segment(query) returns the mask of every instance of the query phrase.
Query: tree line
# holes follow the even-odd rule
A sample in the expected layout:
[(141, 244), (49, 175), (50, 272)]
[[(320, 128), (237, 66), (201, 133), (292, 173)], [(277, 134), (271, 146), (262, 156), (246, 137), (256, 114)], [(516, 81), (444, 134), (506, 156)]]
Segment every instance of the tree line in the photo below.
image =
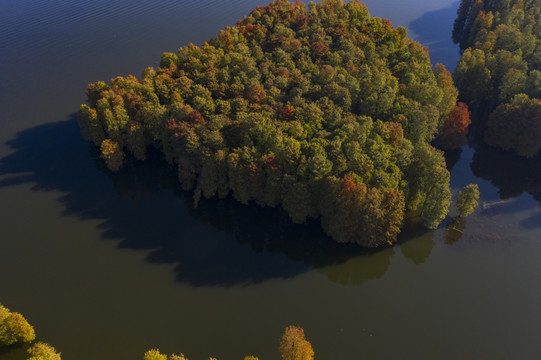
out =
[[(61, 354), (57, 352), (53, 347), (45, 343), (39, 341), (35, 341), (36, 337), (34, 329), (20, 313), (12, 312), (0, 304), (0, 349), (19, 344), (32, 344), (28, 349), (28, 356), (25, 360), (61, 360)], [(280, 341), (279, 350), (282, 360), (313, 360), (314, 356), (314, 351), (310, 342), (306, 339), (303, 327), (290, 325), (286, 327)], [(169, 355), (163, 354), (157, 349), (153, 349), (146, 352), (143, 356), (144, 360), (188, 360), (183, 354), (177, 355), (173, 354)], [(243, 360), (259, 360), (254, 356), (246, 356)], [(217, 360), (211, 357), (210, 360)]]
[(468, 103), (472, 107), (489, 113), (484, 132), (484, 141), (490, 145), (513, 151), (522, 156), (532, 157), (539, 153), (541, 146), (541, 43), (541, 0), (461, 0), (453, 32), (453, 40), (459, 44), (463, 52), (454, 74), (455, 81), (460, 91), (460, 99)]
[[(285, 329), (279, 344), (279, 350), (282, 360), (314, 360), (314, 351), (311, 344), (305, 337), (304, 328), (297, 326), (288, 326)], [(148, 350), (144, 355), (144, 360), (187, 360), (189, 359), (182, 354), (178, 355), (172, 354), (171, 355), (163, 354), (157, 349)], [(255, 356), (245, 356), (243, 360), (259, 360), (259, 358)], [(209, 360), (217, 360), (216, 358), (210, 357)]]

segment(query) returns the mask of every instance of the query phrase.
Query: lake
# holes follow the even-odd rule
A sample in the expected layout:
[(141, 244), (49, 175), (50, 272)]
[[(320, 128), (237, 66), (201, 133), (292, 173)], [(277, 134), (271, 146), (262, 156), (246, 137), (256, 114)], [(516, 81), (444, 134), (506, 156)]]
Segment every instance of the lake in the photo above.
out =
[[(318, 359), (530, 359), (539, 357), (541, 325), (541, 164), (473, 143), (447, 155), (453, 193), (470, 183), (479, 183), (483, 206), (465, 220), (453, 221), (454, 210), (438, 230), (428, 231), (414, 223), (407, 225), (397, 245), (375, 251), (337, 245), (324, 235), (315, 221), (302, 226), (292, 224), (281, 211), (241, 205), (232, 201), (204, 200), (196, 210), (190, 195), (180, 190), (174, 173), (156, 153), (146, 163), (131, 162), (118, 174), (109, 173), (93, 148), (81, 138), (74, 114), (84, 101), (87, 83), (141, 72), (146, 66), (157, 66), (162, 51), (172, 51), (191, 42), (199, 45), (264, 1), (107, 0), (0, 0), (0, 302), (14, 311), (23, 313), (36, 329), (40, 339), (56, 346), (66, 360), (141, 359), (146, 350), (159, 347), (163, 353), (182, 352), (191, 359), (240, 359), (253, 353), (262, 359), (279, 359), (278, 343), (285, 325), (302, 325)], [(451, 43), (451, 31), (458, 4), (455, 0), (366, 0), (371, 15), (388, 18), (396, 25), (409, 26), (411, 36), (429, 47), (433, 63), (442, 62), (452, 70), (459, 57), (459, 48)], [(20, 349), (0, 355), (3, 360), (19, 360), (24, 352)]]

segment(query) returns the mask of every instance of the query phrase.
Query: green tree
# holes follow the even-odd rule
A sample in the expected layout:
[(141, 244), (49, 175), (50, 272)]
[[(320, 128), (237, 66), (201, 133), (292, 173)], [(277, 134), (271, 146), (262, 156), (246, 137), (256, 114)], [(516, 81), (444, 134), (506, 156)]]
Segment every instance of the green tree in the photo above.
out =
[(511, 99), (514, 95), (525, 92), (526, 83), (527, 79), (525, 72), (515, 69), (511, 69), (501, 78), (501, 83), (499, 87), (499, 94), (500, 101), (507, 101)]
[(165, 354), (161, 354), (159, 350), (157, 349), (151, 349), (153, 350), (148, 350), (144, 355), (144, 360), (167, 360), (167, 355)]
[(17, 313), (9, 313), (4, 319), (0, 326), (0, 345), (5, 346), (11, 345), (16, 343), (29, 342), (33, 341), (35, 338), (35, 333), (33, 328), (21, 314)]
[(470, 215), (478, 204), (478, 200), (480, 195), (479, 189), (477, 184), (470, 184), (465, 186), (458, 196), (456, 204), (456, 207), (460, 216), (463, 217)]
[(490, 98), (490, 94), (492, 90), (492, 75), (490, 70), (486, 66), (486, 54), (480, 49), (473, 49), (468, 48), (463, 54), (456, 67), (454, 75), (456, 84), (460, 91), (460, 99), (468, 103), (478, 102), (486, 98)]
[(92, 142), (98, 147), (105, 138), (105, 133), (103, 128), (100, 122), (99, 122), (97, 113), (95, 109), (89, 107), (85, 104), (82, 104), (78, 113), (78, 121), (81, 128), (82, 134), (85, 139)]
[(454, 85), (451, 73), (447, 70), (443, 64), (436, 64), (434, 67), (434, 74), (435, 74), (438, 86), (442, 89), (442, 99), (438, 107), (440, 109), (440, 113), (443, 118), (448, 115), (455, 106), (457, 102), (458, 95), (458, 91)]
[(182, 354), (178, 355), (172, 354), (173, 355), (169, 355), (168, 360), (189, 360)]
[(9, 316), (10, 312), (11, 311), (0, 304), (0, 327), (2, 323), (3, 325), (4, 320)]
[(45, 343), (41, 342), (36, 342), (32, 347), (27, 350), (30, 356), (27, 360), (61, 360), (61, 353), (56, 352), (55, 348)]
[(307, 184), (302, 183), (295, 175), (285, 175), (282, 187), (282, 206), (288, 213), (294, 223), (302, 223), (306, 221), (307, 217), (313, 213), (313, 205), (311, 202), (310, 190)]
[(419, 211), (424, 224), (429, 228), (435, 229), (447, 214), (451, 201), (451, 193), (449, 187), (450, 175), (445, 166), (445, 162), (442, 153), (430, 147), (426, 146), (421, 148), (416, 149), (415, 159), (411, 164), (409, 170), (410, 185), (409, 192), (409, 208), (413, 211)]

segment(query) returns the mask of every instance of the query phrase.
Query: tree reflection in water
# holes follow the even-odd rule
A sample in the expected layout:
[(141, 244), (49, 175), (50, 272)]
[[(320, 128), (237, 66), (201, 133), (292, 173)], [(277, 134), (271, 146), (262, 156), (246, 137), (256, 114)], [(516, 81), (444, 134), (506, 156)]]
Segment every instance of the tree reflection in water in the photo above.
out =
[(390, 259), (394, 254), (393, 248), (385, 248), (373, 250), (364, 249), (354, 245), (336, 243), (322, 232), (318, 221), (312, 220), (304, 225), (292, 224), (288, 216), (282, 209), (262, 208), (255, 205), (243, 205), (230, 198), (219, 200), (214, 198), (201, 200), (196, 208), (193, 207), (193, 199), (191, 195), (184, 192), (179, 187), (175, 172), (162, 173), (159, 178), (153, 177), (152, 181), (144, 174), (155, 173), (149, 166), (167, 169), (167, 165), (161, 158), (161, 154), (157, 154), (144, 163), (130, 161), (130, 166), (118, 173), (110, 173), (100, 160), (98, 164), (102, 171), (110, 177), (120, 195), (135, 199), (165, 187), (172, 190), (183, 202), (191, 215), (235, 238), (238, 243), (247, 245), (256, 253), (264, 252), (285, 254), (289, 259), (301, 262), (323, 274), (331, 281), (343, 285), (358, 285), (383, 276), (390, 265)]
[(423, 264), (430, 255), (435, 244), (434, 240), (435, 232), (424, 227), (419, 219), (411, 219), (404, 228), (400, 236), (400, 248), (403, 255), (417, 265)]
[(537, 202), (541, 202), (541, 155), (532, 159), (519, 156), (511, 152), (491, 147), (481, 143), (477, 143), (472, 161), (471, 166), (474, 175), (481, 178), (489, 181), (499, 189), (500, 198), (504, 200), (507, 199), (520, 196), (524, 192), (531, 194)]
[(457, 242), (463, 237), (466, 226), (466, 219), (461, 217), (457, 217), (449, 222), (445, 227), (443, 235), (443, 240), (446, 245), (452, 245)]
[[(82, 140), (75, 120), (47, 124), (23, 131), (6, 144), (14, 151), (0, 160), (0, 188), (22, 184), (33, 184), (33, 191), (61, 191), (58, 201), (64, 206), (64, 215), (75, 215), (84, 220), (99, 219), (103, 238), (119, 241), (118, 247), (133, 249), (150, 250), (146, 260), (151, 263), (173, 263), (177, 281), (197, 286), (225, 286), (256, 283), (270, 279), (294, 277), (315, 268), (331, 280), (341, 284), (361, 284), (381, 277), (387, 272), (395, 248), (368, 250), (351, 245), (338, 245), (323, 233), (317, 221), (311, 221), (304, 225), (293, 224), (281, 209), (261, 208), (255, 205), (245, 206), (231, 199), (220, 200), (216, 199), (202, 200), (197, 208), (193, 209), (193, 197), (180, 189), (174, 168), (165, 163), (159, 154), (150, 154), (148, 162), (130, 161), (120, 173), (110, 173), (92, 148)], [(541, 169), (538, 159), (530, 160), (497, 150), (479, 147), (471, 165), (475, 174), (489, 180), (498, 187), (502, 198), (517, 196), (526, 190), (540, 201)], [(417, 265), (426, 261), (435, 245), (434, 232), (428, 231), (418, 224), (410, 223), (404, 228), (398, 245), (403, 255)], [(444, 232), (444, 242), (449, 244), (457, 241), (465, 224), (458, 220), (448, 224)], [(478, 211), (482, 216), (496, 216), (502, 212), (515, 211), (525, 204), (519, 201)], [(526, 228), (540, 227), (539, 211), (532, 218), (524, 220), (522, 224)], [(473, 240), (479, 236), (465, 231), (465, 238)]]

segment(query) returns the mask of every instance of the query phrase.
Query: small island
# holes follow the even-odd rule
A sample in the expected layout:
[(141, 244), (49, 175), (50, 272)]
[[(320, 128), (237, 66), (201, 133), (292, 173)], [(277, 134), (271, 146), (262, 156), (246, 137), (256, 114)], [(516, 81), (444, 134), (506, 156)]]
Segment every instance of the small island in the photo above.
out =
[(98, 146), (109, 169), (115, 172), (122, 167), (126, 155), (144, 161), (149, 146), (159, 149), (168, 161), (178, 167), (178, 177), (183, 189), (193, 191), (195, 206), (201, 198), (232, 196), (243, 204), (254, 202), (262, 206), (282, 207), (295, 223), (303, 223), (309, 218), (320, 218), (324, 231), (338, 242), (374, 247), (395, 242), (407, 212), (420, 217), (428, 228), (436, 228), (447, 214), (450, 203), (449, 175), (442, 152), (431, 145), (435, 136), (445, 123), (468, 113), (463, 104), (457, 105), (458, 92), (449, 73), (443, 65), (432, 66), (426, 48), (407, 37), (407, 30), (402, 27), (394, 28), (388, 20), (372, 17), (365, 5), (357, 1), (328, 0), (307, 5), (280, 0), (256, 8), (233, 27), (228, 27), (200, 47), (190, 44), (174, 53), (163, 53), (159, 69), (147, 68), (140, 79), (130, 75), (88, 85), (88, 105), (81, 105), (78, 118), (84, 137)]

